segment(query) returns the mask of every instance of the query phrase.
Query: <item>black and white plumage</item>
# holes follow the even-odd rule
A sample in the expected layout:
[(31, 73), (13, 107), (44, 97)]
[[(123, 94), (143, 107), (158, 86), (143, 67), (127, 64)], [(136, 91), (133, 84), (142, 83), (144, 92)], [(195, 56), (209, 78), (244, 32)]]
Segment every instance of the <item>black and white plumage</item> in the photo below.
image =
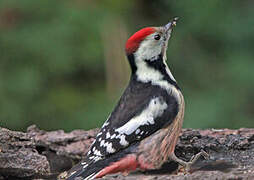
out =
[[(167, 91), (156, 85), (151, 85), (151, 83), (144, 83), (137, 81), (135, 75), (125, 91), (114, 111), (113, 111), (108, 119), (104, 124), (97, 136), (96, 139), (89, 152), (89, 156), (106, 156), (117, 151), (124, 148), (133, 142), (143, 139), (148, 136), (152, 134), (156, 131), (172, 121), (178, 112), (178, 108), (177, 101), (172, 95), (168, 95)], [(101, 151), (98, 154), (98, 148)]]
[(178, 162), (183, 165), (186, 165), (174, 155), (174, 148), (182, 126), (184, 110), (184, 100), (179, 88), (166, 63), (166, 53), (168, 41), (171, 35), (172, 29), (176, 23), (176, 19), (174, 19), (164, 27), (151, 27), (142, 29), (129, 38), (126, 44), (126, 53), (131, 67), (132, 73), (129, 84), (120, 99), (116, 107), (102, 127), (90, 149), (84, 161), (77, 165), (68, 172), (65, 179), (69, 180), (80, 179), (92, 179), (100, 177), (110, 173), (135, 170), (136, 168), (143, 169), (152, 169), (159, 168), (161, 164), (170, 158)]

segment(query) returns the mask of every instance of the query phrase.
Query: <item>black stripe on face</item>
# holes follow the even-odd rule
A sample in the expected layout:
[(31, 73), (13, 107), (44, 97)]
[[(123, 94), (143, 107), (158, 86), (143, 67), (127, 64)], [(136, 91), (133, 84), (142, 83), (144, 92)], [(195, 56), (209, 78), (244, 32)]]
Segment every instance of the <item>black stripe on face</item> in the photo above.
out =
[(127, 57), (129, 61), (130, 67), (131, 65), (132, 74), (135, 74), (137, 69), (137, 66), (136, 66), (134, 54), (132, 53), (133, 54), (128, 54)]
[(149, 67), (155, 68), (154, 69), (159, 71), (163, 75), (163, 79), (167, 81), (171, 84), (175, 86), (178, 89), (180, 89), (176, 82), (172, 79), (171, 79), (166, 70), (166, 66), (163, 60), (162, 54), (160, 54), (157, 58), (156, 60), (156, 58), (151, 60), (147, 60), (147, 58), (145, 61)]

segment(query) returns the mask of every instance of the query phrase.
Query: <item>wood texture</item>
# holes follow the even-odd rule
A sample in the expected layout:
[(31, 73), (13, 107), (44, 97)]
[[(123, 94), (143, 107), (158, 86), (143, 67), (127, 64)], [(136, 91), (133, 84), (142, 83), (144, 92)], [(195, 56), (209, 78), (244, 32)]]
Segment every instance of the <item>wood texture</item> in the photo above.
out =
[[(184, 160), (189, 160), (191, 156), (197, 153), (202, 149), (210, 154), (210, 160), (200, 159), (192, 168), (190, 174), (184, 174), (180, 169), (176, 170), (178, 165), (173, 162), (166, 163), (160, 170), (146, 172), (136, 172), (132, 173), (128, 176), (123, 176), (119, 174), (108, 176), (103, 179), (124, 179), (129, 180), (144, 179), (148, 180), (152, 179), (163, 180), (169, 179), (180, 180), (189, 179), (187, 180), (206, 179), (254, 179), (254, 129), (249, 129), (243, 128), (236, 130), (223, 129), (217, 130), (210, 129), (204, 130), (183, 129), (175, 150), (177, 156)], [(55, 179), (58, 174), (70, 168), (84, 156), (97, 133), (98, 129), (87, 131), (77, 130), (67, 133), (61, 130), (48, 132), (38, 129), (35, 125), (28, 127), (27, 132), (22, 132), (12, 131), (4, 128), (0, 128), (0, 179), (23, 179)]]

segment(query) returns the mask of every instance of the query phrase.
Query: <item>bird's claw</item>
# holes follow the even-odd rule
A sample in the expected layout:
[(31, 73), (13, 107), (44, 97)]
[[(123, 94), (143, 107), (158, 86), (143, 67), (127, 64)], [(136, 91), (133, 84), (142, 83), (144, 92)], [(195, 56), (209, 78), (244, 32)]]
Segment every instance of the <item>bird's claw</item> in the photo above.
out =
[(209, 158), (209, 154), (203, 150), (202, 150), (197, 154), (192, 156), (189, 162), (185, 162), (187, 163), (184, 165), (183, 165), (186, 172), (188, 173), (190, 170), (192, 165), (195, 164), (195, 163), (201, 156), (205, 158), (204, 159), (208, 160), (207, 159)]
[(173, 160), (181, 165), (184, 169), (184, 173), (189, 173), (192, 165), (202, 156), (207, 160), (209, 158), (209, 154), (207, 153), (203, 150), (202, 149), (199, 153), (191, 157), (190, 161), (186, 162), (178, 158), (174, 155), (172, 155), (171, 159), (172, 157), (172, 161)]
[(193, 164), (202, 156), (203, 157), (207, 160), (209, 158), (209, 154), (203, 150), (202, 150), (197, 154), (192, 156), (189, 162)]

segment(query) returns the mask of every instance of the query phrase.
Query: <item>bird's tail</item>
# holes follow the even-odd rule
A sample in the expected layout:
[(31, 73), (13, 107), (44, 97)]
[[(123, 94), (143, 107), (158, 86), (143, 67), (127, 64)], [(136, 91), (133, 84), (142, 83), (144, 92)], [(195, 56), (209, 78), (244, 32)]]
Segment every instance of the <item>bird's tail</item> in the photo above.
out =
[[(105, 168), (115, 163), (123, 163), (124, 161), (124, 165), (120, 165), (122, 168), (126, 163), (126, 167), (127, 166), (125, 158), (134, 153), (134, 149), (136, 149), (136, 145), (133, 146), (129, 147), (128, 148), (111, 155), (100, 160), (87, 162), (85, 161), (80, 163), (75, 166), (70, 170), (59, 175), (59, 180), (87, 180), (94, 179), (98, 177), (103, 177), (101, 176), (100, 176), (102, 171)], [(128, 159), (129, 162), (130, 164), (130, 160)]]
[(67, 180), (85, 180), (94, 179), (96, 176), (106, 165), (105, 163), (101, 163), (104, 161), (98, 160), (100, 161), (92, 162), (88, 162), (90, 163), (84, 162), (80, 163), (76, 165), (70, 170), (68, 171), (67, 175), (68, 176), (63, 179)]

